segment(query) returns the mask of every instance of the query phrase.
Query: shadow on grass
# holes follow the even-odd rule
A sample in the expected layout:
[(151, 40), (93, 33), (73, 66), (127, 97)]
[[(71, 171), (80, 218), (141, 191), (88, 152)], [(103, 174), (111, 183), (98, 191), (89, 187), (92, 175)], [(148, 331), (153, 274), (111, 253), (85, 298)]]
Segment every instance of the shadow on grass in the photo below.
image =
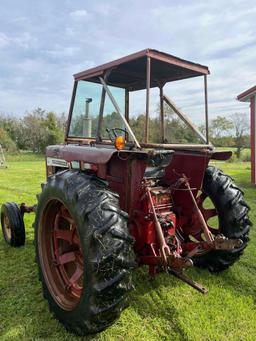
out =
[[(8, 341), (17, 340), (77, 340), (108, 340), (108, 332), (103, 335), (99, 334), (83, 337), (75, 336), (67, 332), (59, 322), (54, 319), (53, 315), (49, 313), (47, 302), (42, 298), (41, 286), (38, 280), (37, 272), (37, 268), (34, 262), (34, 252), (31, 248), (27, 248), (28, 252), (23, 248), (16, 250), (4, 246), (1, 250), (1, 255), (7, 258), (1, 262), (0, 295), (0, 313), (3, 318), (0, 322), (0, 339)], [(179, 321), (178, 315), (179, 311), (172, 297), (177, 291), (177, 287), (181, 286), (181, 300), (182, 298), (182, 293), (187, 292), (186, 286), (180, 281), (170, 275), (164, 274), (160, 274), (154, 280), (149, 280), (148, 272), (146, 267), (137, 269), (133, 273), (134, 284), (137, 289), (130, 294), (130, 307), (140, 316), (142, 321), (147, 319), (147, 325), (149, 320), (159, 319), (160, 323), (159, 327), (166, 336), (171, 330), (175, 336), (174, 340), (180, 340), (184, 341), (188, 339)], [(195, 280), (210, 285), (217, 286), (221, 283), (227, 289), (244, 296), (252, 295), (256, 298), (256, 289), (255, 285), (251, 285), (253, 278), (248, 281), (245, 271), (241, 277), (241, 268), (246, 270), (249, 273), (255, 273), (256, 269), (256, 265), (240, 260), (239, 264), (239, 268), (232, 268), (218, 275), (210, 275), (208, 271), (195, 268), (186, 272)], [(2, 275), (6, 277), (5, 284), (2, 280)], [(3, 266), (6, 266), (5, 273), (2, 273)], [(118, 340), (119, 338), (112, 338), (110, 340)], [(21, 266), (16, 266), (18, 261)], [(33, 242), (29, 241), (31, 247)], [(156, 325), (156, 321), (151, 325)], [(170, 340), (173, 339), (170, 334)], [(9, 284), (7, 287), (7, 279)]]
[(179, 325), (177, 315), (178, 315), (178, 311), (175, 305), (168, 300), (166, 291), (161, 289), (165, 288), (172, 289), (180, 285), (180, 281), (176, 279), (171, 275), (165, 274), (160, 274), (153, 279), (149, 278), (148, 272), (146, 267), (136, 270), (133, 277), (136, 290), (133, 291), (131, 295), (131, 307), (141, 316), (142, 320), (149, 317), (153, 319), (157, 317), (161, 318), (164, 322), (161, 328), (164, 328), (165, 325), (169, 327), (166, 328), (166, 334), (172, 329), (177, 337), (181, 340), (188, 340), (181, 326)]
[[(104, 335), (103, 338), (99, 334), (82, 337), (75, 336), (67, 332), (62, 325), (49, 312), (47, 303), (42, 296), (41, 285), (38, 279), (37, 267), (34, 261), (34, 252), (32, 248), (33, 241), (28, 241), (29, 248), (12, 249), (7, 246), (2, 248), (1, 252), (7, 259), (0, 264), (0, 271), (4, 265), (5, 271), (1, 274), (6, 277), (4, 282), (0, 281), (0, 313), (4, 318), (0, 324), (0, 339), (4, 341), (21, 340), (35, 340), (39, 339), (50, 340), (105, 340)], [(177, 340), (185, 340), (187, 339), (177, 321), (177, 311), (174, 304), (170, 304), (166, 305), (166, 299), (165, 294), (161, 287), (168, 287), (170, 290), (180, 284), (177, 280), (171, 276), (163, 274), (157, 276), (154, 280), (150, 280), (146, 268), (142, 269), (138, 269), (133, 272), (134, 282), (136, 289), (130, 294), (130, 307), (135, 310), (137, 314), (141, 316), (141, 322), (146, 318), (159, 318), (163, 321), (161, 325), (163, 329), (166, 327), (165, 333), (170, 332), (170, 327), (178, 337)], [(18, 261), (20, 265), (17, 266)]]

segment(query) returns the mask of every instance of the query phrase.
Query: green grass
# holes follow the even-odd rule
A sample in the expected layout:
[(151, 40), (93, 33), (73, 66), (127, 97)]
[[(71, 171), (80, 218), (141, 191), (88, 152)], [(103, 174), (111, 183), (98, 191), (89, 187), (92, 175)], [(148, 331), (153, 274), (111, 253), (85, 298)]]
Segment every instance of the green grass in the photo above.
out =
[[(63, 327), (53, 317), (49, 312), (47, 302), (43, 299), (37, 273), (37, 267), (34, 262), (33, 229), (32, 230), (33, 215), (27, 215), (25, 219), (27, 230), (26, 246), (16, 249), (8, 247), (1, 236), (0, 241), (0, 340), (72, 340), (179, 340), (210, 340), (256, 340), (256, 311), (255, 307), (256, 287), (256, 251), (255, 246), (256, 236), (253, 228), (251, 234), (251, 241), (242, 258), (233, 267), (219, 275), (212, 275), (205, 270), (191, 269), (187, 272), (192, 278), (209, 288), (208, 295), (202, 295), (179, 280), (166, 274), (161, 274), (154, 280), (149, 280), (146, 267), (136, 270), (133, 275), (136, 290), (131, 293), (130, 300), (130, 307), (123, 312), (120, 319), (111, 327), (102, 333), (95, 336), (80, 338), (67, 333)], [(26, 156), (24, 161), (9, 161), (9, 169), (0, 169), (0, 203), (7, 201), (25, 202), (30, 205), (35, 204), (35, 196), (40, 190), (40, 183), (44, 181), (45, 169), (43, 158), (39, 159)], [(249, 163), (226, 163), (216, 162), (226, 173), (234, 177), (238, 185), (244, 189), (246, 198), (252, 209), (250, 215), (253, 223), (256, 219), (255, 188), (251, 187), (249, 180), (250, 170)]]

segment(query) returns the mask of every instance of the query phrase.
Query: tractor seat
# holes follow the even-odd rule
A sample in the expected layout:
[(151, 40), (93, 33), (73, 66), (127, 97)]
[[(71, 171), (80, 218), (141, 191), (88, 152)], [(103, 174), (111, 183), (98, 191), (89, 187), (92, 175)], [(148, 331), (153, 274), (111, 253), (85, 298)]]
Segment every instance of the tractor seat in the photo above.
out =
[(165, 174), (165, 168), (161, 167), (147, 167), (145, 171), (144, 176), (145, 179), (156, 178), (160, 178), (164, 176)]
[(154, 151), (154, 153), (149, 157), (148, 164), (145, 171), (144, 176), (145, 179), (156, 178), (160, 178), (164, 176), (165, 174), (165, 169), (170, 163), (172, 159), (174, 153), (175, 152), (171, 150), (167, 151), (163, 150), (157, 150), (159, 151)]

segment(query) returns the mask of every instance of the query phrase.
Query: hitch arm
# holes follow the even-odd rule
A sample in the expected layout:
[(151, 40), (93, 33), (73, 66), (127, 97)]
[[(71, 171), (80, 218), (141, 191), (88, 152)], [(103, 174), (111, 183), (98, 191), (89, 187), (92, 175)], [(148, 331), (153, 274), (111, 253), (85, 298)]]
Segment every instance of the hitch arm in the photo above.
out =
[(146, 186), (146, 190), (150, 203), (152, 210), (155, 223), (156, 231), (158, 239), (160, 246), (160, 251), (162, 256), (164, 260), (165, 265), (168, 265), (168, 257), (169, 257), (171, 253), (169, 248), (167, 244), (166, 243), (162, 230), (160, 223), (157, 217), (154, 205), (150, 191), (149, 187)]
[(208, 292), (207, 288), (204, 287), (200, 284), (194, 281), (189, 277), (182, 272), (171, 269), (169, 269), (169, 273), (173, 275), (179, 279), (186, 283), (201, 293), (205, 294), (208, 293)]
[(202, 225), (203, 231), (207, 242), (210, 244), (212, 243), (214, 239), (210, 231), (209, 230), (205, 220), (201, 211), (198, 206), (197, 202), (193, 194), (187, 177), (183, 174), (184, 183), (189, 192), (190, 195), (194, 205), (196, 212), (197, 213), (199, 218)]

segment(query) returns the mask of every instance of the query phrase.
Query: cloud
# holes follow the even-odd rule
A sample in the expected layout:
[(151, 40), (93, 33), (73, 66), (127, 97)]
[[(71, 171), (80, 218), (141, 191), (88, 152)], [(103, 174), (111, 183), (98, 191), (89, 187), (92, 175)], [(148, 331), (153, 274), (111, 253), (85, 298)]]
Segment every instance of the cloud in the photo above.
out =
[(0, 32), (0, 49), (5, 47), (9, 45), (10, 40), (5, 34)]
[(80, 9), (82, 10), (76, 10), (71, 12), (70, 15), (72, 18), (76, 19), (80, 19), (85, 17), (89, 14), (88, 13), (85, 9)]
[[(236, 101), (237, 94), (256, 84), (255, 64), (256, 56), (256, 27), (255, 23), (256, 5), (246, 0), (233, 0), (229, 2), (196, 0), (150, 0), (132, 0), (128, 2), (117, 0), (105, 1), (88, 1), (80, 0), (75, 1), (67, 0), (61, 2), (47, 0), (40, 2), (28, 0), (21, 6), (19, 0), (13, 0), (1, 7), (0, 18), (1, 26), (0, 41), (0, 111), (21, 115), (27, 110), (40, 106), (48, 110), (68, 111), (73, 81), (72, 74), (145, 48), (150, 47), (209, 66), (211, 73), (208, 80), (209, 90), (209, 107), (210, 117), (245, 110), (249, 107)], [(203, 115), (202, 102), (203, 104), (203, 79), (170, 83), (165, 88), (165, 92), (176, 100), (179, 106), (193, 119), (200, 120)], [(131, 96), (135, 102), (130, 106), (136, 111), (144, 111), (145, 103), (143, 95)], [(151, 109), (155, 110), (158, 95), (157, 91), (152, 91)]]

